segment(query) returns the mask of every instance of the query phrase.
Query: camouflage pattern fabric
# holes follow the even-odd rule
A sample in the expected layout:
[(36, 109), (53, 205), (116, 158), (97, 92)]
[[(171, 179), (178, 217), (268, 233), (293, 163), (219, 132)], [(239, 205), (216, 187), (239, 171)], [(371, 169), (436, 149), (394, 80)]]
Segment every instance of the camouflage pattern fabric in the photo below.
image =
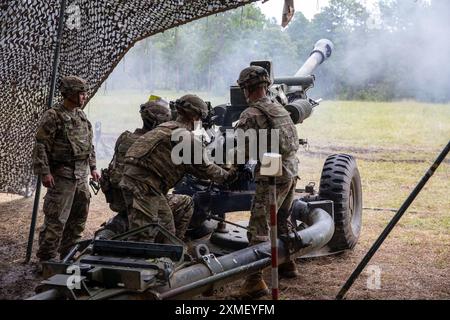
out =
[(106, 201), (109, 205), (111, 210), (118, 213), (102, 225), (102, 228), (96, 231), (96, 237), (104, 239), (110, 239), (119, 234), (126, 232), (129, 228), (127, 205), (120, 187), (118, 186), (123, 174), (124, 162), (125, 154), (134, 142), (142, 135), (150, 130), (138, 128), (133, 133), (126, 131), (121, 134), (117, 140), (114, 148), (115, 152), (107, 170), (107, 174), (102, 176), (100, 181), (103, 193), (105, 194)]
[(120, 186), (138, 194), (156, 193), (165, 195), (186, 174), (191, 174), (203, 179), (211, 179), (218, 183), (224, 183), (228, 176), (227, 171), (212, 163), (207, 165), (203, 162), (200, 164), (181, 164), (177, 165), (172, 162), (171, 155), (173, 144), (171, 137), (172, 131), (177, 129), (186, 130), (186, 134), (191, 135), (192, 142), (195, 139), (193, 133), (189, 132), (186, 124), (176, 121), (171, 121), (162, 124), (142, 136), (131, 146), (126, 155), (125, 160), (125, 166), (122, 180)]
[(61, 85), (60, 89), (62, 94), (65, 95), (75, 94), (79, 92), (85, 92), (89, 91), (89, 87), (86, 81), (83, 79), (79, 77), (75, 76), (66, 76), (61, 79)]
[(193, 115), (197, 114), (201, 114), (201, 118), (203, 119), (207, 117), (208, 111), (208, 107), (206, 103), (199, 97), (197, 95), (187, 94), (176, 100), (175, 104), (178, 112), (184, 112), (184, 113)]
[[(106, 188), (102, 188), (105, 194), (107, 201), (110, 205), (111, 210), (119, 213), (104, 224), (102, 229), (98, 230), (96, 235), (108, 240), (118, 234), (126, 232), (129, 228), (127, 209), (126, 203), (119, 185), (123, 172), (124, 160), (126, 153), (133, 143), (142, 135), (150, 130), (146, 128), (138, 128), (133, 133), (126, 131), (119, 136), (115, 146), (115, 152), (108, 171), (110, 185)], [(193, 212), (193, 201), (189, 196), (179, 195), (168, 195), (167, 198), (170, 209), (173, 213), (176, 232), (176, 236), (183, 240)], [(163, 108), (167, 108), (163, 105), (160, 105), (152, 101), (141, 106), (141, 115), (145, 124), (144, 114), (148, 115), (150, 110), (152, 114), (156, 114), (155, 123), (158, 124), (170, 116), (170, 111), (164, 112)]]
[(123, 173), (125, 154), (131, 146), (140, 136), (149, 131), (149, 130), (138, 128), (132, 133), (128, 131), (123, 132), (119, 137), (115, 145), (113, 158), (108, 168), (108, 180), (109, 184), (106, 188), (103, 178), (101, 181), (102, 189), (105, 195), (107, 203), (109, 203), (110, 209), (115, 212), (126, 214), (127, 207), (123, 197), (121, 188), (119, 186)]
[[(130, 229), (153, 222), (159, 223), (175, 235), (175, 229), (174, 218), (166, 198), (168, 192), (185, 174), (189, 173), (201, 178), (213, 180), (222, 184), (228, 177), (228, 172), (214, 164), (176, 164), (172, 162), (171, 155), (173, 144), (171, 140), (172, 131), (177, 129), (188, 130), (188, 125), (178, 121), (171, 121), (163, 124), (141, 136), (130, 148), (125, 157), (125, 165), (123, 177), (120, 183), (126, 197)], [(147, 240), (154, 241), (154, 235), (147, 234)], [(192, 133), (188, 133), (194, 138)]]
[[(283, 171), (282, 176), (276, 178), (276, 200), (278, 209), (277, 216), (278, 235), (288, 232), (288, 221), (298, 175), (298, 161), (296, 154), (299, 147), (298, 137), (296, 128), (288, 113), (280, 104), (272, 102), (268, 97), (264, 97), (255, 101), (250, 102), (248, 108), (242, 112), (236, 127), (244, 130), (253, 129), (257, 130), (262, 129), (279, 129), (279, 151), (282, 156), (282, 161)], [(249, 222), (249, 229), (247, 233), (250, 245), (269, 240), (270, 202), (270, 190), (268, 178), (260, 175), (260, 163), (258, 162), (255, 174), (256, 184), (255, 196), (252, 203), (251, 214)], [(262, 271), (258, 271), (248, 276), (242, 290), (245, 293), (251, 293), (255, 286), (266, 287), (262, 278)], [(290, 261), (289, 255), (285, 260)], [(246, 155), (248, 158), (248, 150), (246, 150)], [(270, 142), (270, 137), (266, 140)]]
[[(268, 140), (270, 149), (270, 129), (279, 129), (279, 135), (278, 139), (279, 143), (279, 152), (282, 156), (283, 173), (281, 177), (277, 177), (278, 181), (288, 182), (293, 178), (298, 176), (298, 168), (299, 162), (296, 153), (299, 147), (299, 141), (296, 128), (288, 112), (280, 104), (271, 101), (267, 96), (256, 101), (249, 103), (249, 107), (243, 111), (235, 128), (244, 130), (253, 129), (257, 131), (261, 129), (267, 129), (269, 134)], [(259, 174), (259, 164), (258, 164), (255, 177), (257, 181), (268, 181), (268, 177), (264, 177)], [(246, 160), (248, 160), (248, 148), (246, 148)]]
[[(249, 241), (252, 245), (261, 242), (269, 241), (270, 202), (270, 187), (268, 182), (261, 181), (256, 184), (255, 196), (252, 203), (248, 234)], [(297, 179), (293, 177), (290, 182), (276, 183), (276, 196), (278, 212), (277, 217), (278, 234), (286, 234), (289, 230), (288, 225), (288, 221), (290, 210), (294, 197), (295, 187)]]
[(193, 214), (194, 208), (194, 204), (193, 200), (190, 196), (186, 195), (173, 194), (169, 194), (167, 197), (168, 204), (172, 212), (176, 231), (175, 235), (182, 240), (186, 240), (185, 235), (190, 223), (191, 218)]
[(59, 252), (61, 258), (65, 256), (76, 242), (81, 239), (88, 213), (91, 195), (88, 188), (88, 183), (86, 179), (70, 179), (56, 175), (54, 176), (55, 188), (48, 188), (43, 205), (44, 216), (44, 222), (39, 235), (39, 248), (36, 256), (41, 260), (48, 260), (56, 257), (57, 251)]
[[(170, 209), (173, 215), (175, 230), (175, 234), (179, 239), (184, 240), (186, 232), (190, 222), (193, 213), (194, 207), (193, 201), (191, 197), (186, 195), (178, 195), (170, 194), (166, 197)], [(110, 239), (116, 235), (123, 233), (129, 230), (129, 226), (127, 213), (126, 212), (120, 212), (104, 224), (103, 228), (97, 231), (96, 235), (101, 235), (101, 238), (106, 239)], [(102, 230), (108, 230), (105, 232)]]
[[(298, 173), (298, 161), (296, 154), (299, 147), (297, 131), (288, 113), (280, 104), (272, 102), (268, 97), (264, 97), (255, 101), (250, 102), (248, 107), (241, 115), (236, 127), (245, 130), (252, 129), (256, 130), (265, 129), (279, 129), (279, 138), (280, 154), (282, 155), (283, 169), (282, 177), (276, 177), (277, 185), (278, 224), (280, 234), (287, 232), (287, 220), (289, 216), (289, 211), (292, 204), (296, 181)], [(251, 215), (249, 223), (249, 240), (253, 241), (267, 241), (269, 234), (269, 189), (268, 178), (260, 175), (260, 166), (258, 162), (256, 169), (256, 179), (257, 185), (251, 211)]]
[(105, 222), (100, 226), (103, 228), (98, 229), (95, 233), (95, 237), (101, 239), (111, 239), (115, 236), (123, 233), (129, 230), (128, 216), (127, 211), (123, 211), (116, 214), (112, 218)]
[(96, 163), (94, 147), (92, 143), (93, 132), (91, 124), (82, 110), (78, 109), (71, 111), (66, 110), (62, 104), (57, 104), (56, 106), (46, 111), (43, 115), (39, 124), (36, 135), (36, 140), (33, 152), (33, 161), (34, 173), (38, 175), (45, 175), (50, 174), (57, 175), (72, 179), (81, 179), (87, 177), (89, 173), (89, 168), (95, 168)]
[(44, 113), (37, 130), (35, 146), (33, 152), (33, 162), (35, 173), (39, 175), (52, 174), (55, 182), (54, 188), (48, 188), (43, 207), (45, 218), (39, 237), (39, 249), (37, 255), (40, 260), (47, 260), (55, 257), (58, 249), (61, 256), (65, 255), (73, 244), (80, 239), (83, 232), (89, 209), (90, 195), (87, 178), (91, 169), (95, 169), (96, 162), (94, 148), (92, 144), (92, 127), (83, 111), (78, 108), (71, 112), (59, 104)]
[(237, 81), (238, 85), (242, 88), (252, 87), (264, 83), (269, 86), (271, 83), (270, 77), (266, 69), (262, 67), (258, 66), (251, 66), (242, 70)]
[[(164, 195), (152, 194), (132, 194), (127, 192), (123, 192), (128, 206), (128, 217), (130, 230), (131, 229), (139, 228), (151, 223), (156, 223), (163, 227), (175, 236), (176, 232), (173, 215), (168, 203), (167, 199)], [(143, 232), (132, 237), (130, 237), (130, 240), (137, 241), (144, 241), (155, 242), (157, 234), (153, 229)]]
[[(54, 53), (57, 43), (57, 30), (61, 4), (60, 0), (37, 0), (35, 1), (1, 1), (0, 20), (0, 61), (0, 149), (2, 153), (0, 157), (0, 191), (28, 195), (34, 190), (36, 182), (31, 163), (33, 142), (38, 120), (46, 110), (52, 76)], [(127, 52), (140, 40), (203, 17), (219, 14), (224, 11), (243, 6), (257, 0), (191, 0), (187, 1), (175, 0), (154, 1), (142, 0), (112, 1), (68, 0), (63, 26), (56, 87), (59, 87), (62, 76), (76, 74), (89, 82), (89, 96), (93, 97), (104, 81)]]
[(157, 125), (171, 120), (172, 115), (170, 110), (169, 105), (166, 101), (159, 97), (157, 99), (148, 101), (140, 106), (140, 114), (144, 124), (144, 128), (150, 130), (157, 126)]

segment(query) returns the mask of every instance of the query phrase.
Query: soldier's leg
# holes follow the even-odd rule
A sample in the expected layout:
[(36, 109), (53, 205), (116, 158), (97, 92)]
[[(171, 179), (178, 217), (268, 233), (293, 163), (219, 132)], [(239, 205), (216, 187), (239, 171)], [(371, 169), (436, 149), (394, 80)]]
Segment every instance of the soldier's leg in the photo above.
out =
[(95, 239), (111, 239), (115, 236), (123, 233), (129, 230), (129, 226), (127, 212), (120, 212), (115, 215), (107, 221), (102, 224), (102, 228), (95, 232)]
[[(278, 233), (279, 235), (286, 234), (290, 231), (288, 225), (288, 221), (290, 214), (290, 210), (294, 197), (296, 182), (296, 178), (293, 178), (290, 182), (281, 184), (282, 185), (277, 186), (277, 194), (279, 194), (279, 207), (277, 217)], [(295, 262), (292, 260), (288, 252), (284, 263), (279, 266), (279, 272), (280, 276), (288, 278), (293, 278), (299, 275), (298, 274)], [(287, 243), (285, 244), (288, 246), (291, 244)]]
[(67, 221), (65, 225), (63, 234), (60, 245), (59, 252), (62, 259), (70, 250), (75, 244), (75, 243), (81, 239), (85, 226), (88, 215), (91, 195), (89, 191), (88, 180), (78, 179), (73, 201), (72, 207)]
[(111, 188), (112, 202), (111, 200), (110, 206), (111, 210), (118, 213), (109, 220), (102, 224), (102, 228), (96, 231), (95, 237), (101, 239), (110, 239), (115, 236), (122, 233), (128, 231), (129, 227), (127, 210), (127, 206), (123, 195), (121, 189), (117, 188)]
[(251, 212), (248, 228), (248, 237), (250, 245), (254, 245), (258, 243), (268, 241), (269, 239), (269, 222), (270, 206), (269, 202), (270, 200), (270, 191), (268, 182), (262, 181), (258, 181), (256, 185), (255, 195), (252, 203)]
[(294, 198), (295, 189), (296, 183), (296, 179), (293, 179), (288, 182), (277, 184), (276, 189), (277, 187), (277, 206), (278, 210), (277, 215), (277, 220), (278, 234), (285, 234), (289, 232), (288, 223), (289, 218), (290, 214), (290, 209), (292, 205)]
[(168, 204), (172, 212), (176, 231), (175, 235), (182, 240), (186, 239), (185, 238), (185, 234), (190, 222), (194, 209), (194, 205), (193, 201), (191, 197), (187, 195), (169, 194), (167, 197)]
[[(251, 212), (248, 229), (248, 237), (250, 246), (269, 240), (269, 227), (267, 218), (269, 214), (269, 186), (267, 182), (259, 181), (256, 185), (255, 195), (252, 203)], [(251, 299), (263, 296), (269, 293), (269, 290), (262, 277), (262, 271), (255, 272), (247, 277), (240, 291), (239, 296), (245, 299)]]
[(69, 216), (72, 205), (76, 187), (76, 181), (58, 176), (54, 176), (55, 186), (54, 188), (49, 188), (48, 187), (43, 206), (44, 216), (44, 222), (39, 235), (39, 248), (36, 256), (42, 261), (48, 260), (56, 257), (58, 247), (60, 243), (64, 228), (64, 226)]
[[(174, 216), (170, 207), (167, 199), (166, 196), (161, 196), (160, 199), (160, 203), (158, 213), (158, 223), (167, 230), (173, 235), (176, 235), (176, 232), (174, 220)], [(170, 239), (165, 239), (161, 242), (170, 243), (171, 243)]]
[[(256, 186), (255, 195), (252, 205), (248, 236), (250, 246), (269, 240), (270, 203), (270, 187), (268, 182), (258, 182)], [(287, 231), (287, 221), (291, 204), (292, 204), (295, 187), (295, 183), (291, 181), (284, 183), (277, 183), (276, 188), (276, 196), (278, 212), (277, 215), (277, 225), (282, 230), (278, 230), (278, 235)], [(241, 292), (241, 296), (251, 298), (259, 297), (269, 292), (267, 287), (262, 278), (262, 270), (247, 277)], [(280, 266), (282, 275), (290, 276), (297, 271), (291, 269), (296, 266), (289, 258), (286, 264)]]
[[(128, 218), (130, 226), (130, 229), (133, 229), (144, 226), (150, 223), (157, 223), (164, 227), (170, 232), (175, 234), (175, 230), (172, 213), (164, 195), (139, 195), (133, 194), (131, 206), (128, 207)], [(133, 237), (132, 239), (138, 241), (147, 241), (154, 242), (156, 234), (154, 230), (149, 230)]]

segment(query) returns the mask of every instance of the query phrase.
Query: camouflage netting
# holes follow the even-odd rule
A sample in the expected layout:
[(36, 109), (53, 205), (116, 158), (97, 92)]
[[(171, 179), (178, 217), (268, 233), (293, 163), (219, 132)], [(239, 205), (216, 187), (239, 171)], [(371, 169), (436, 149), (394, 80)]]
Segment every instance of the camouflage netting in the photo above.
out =
[[(46, 108), (52, 71), (52, 63), (55, 47), (60, 4), (60, 0), (12, 0), (0, 2), (0, 85), (0, 191), (24, 195), (34, 190), (36, 179), (32, 172), (31, 157), (36, 127), (40, 116)], [(75, 74), (87, 79), (91, 87), (89, 94), (92, 97), (120, 60), (135, 42), (149, 36), (196, 19), (247, 4), (256, 0), (101, 0), (94, 1), (82, 0), (68, 0), (66, 5), (64, 29), (62, 39), (58, 79), (64, 75)], [(60, 97), (56, 92), (55, 101)]]

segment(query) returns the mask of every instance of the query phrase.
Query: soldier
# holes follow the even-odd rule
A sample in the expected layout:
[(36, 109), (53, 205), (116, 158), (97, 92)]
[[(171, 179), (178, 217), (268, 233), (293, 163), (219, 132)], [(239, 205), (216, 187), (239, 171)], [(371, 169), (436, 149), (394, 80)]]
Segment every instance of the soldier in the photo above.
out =
[[(251, 66), (242, 70), (237, 81), (245, 96), (249, 106), (241, 115), (235, 128), (244, 130), (253, 129), (257, 131), (261, 129), (267, 129), (270, 135), (270, 129), (279, 129), (279, 152), (282, 157), (283, 172), (281, 177), (277, 177), (276, 181), (278, 214), (277, 219), (279, 234), (287, 234), (289, 211), (292, 204), (298, 172), (298, 160), (296, 155), (299, 145), (296, 128), (289, 115), (282, 105), (272, 101), (267, 95), (268, 86), (272, 83), (268, 73), (264, 68), (257, 66)], [(256, 187), (255, 196), (252, 204), (248, 235), (250, 246), (269, 240), (269, 223), (270, 219), (269, 200), (269, 187), (268, 178), (260, 175), (260, 162), (258, 162), (255, 173)], [(247, 278), (240, 293), (240, 297), (255, 298), (266, 295), (269, 291), (262, 277), (262, 272), (257, 272)], [(279, 272), (280, 276), (292, 278), (298, 275), (294, 262), (288, 258), (286, 263), (280, 265)], [(249, 156), (246, 149), (246, 156)]]
[[(107, 201), (110, 205), (111, 210), (119, 213), (103, 225), (105, 226), (96, 232), (96, 238), (106, 239), (110, 239), (116, 235), (127, 231), (129, 226), (128, 221), (127, 208), (120, 188), (119, 183), (122, 178), (124, 166), (124, 160), (126, 153), (131, 146), (140, 136), (153, 129), (160, 124), (171, 120), (171, 114), (169, 104), (164, 100), (158, 97), (152, 95), (148, 101), (140, 106), (140, 112), (143, 123), (142, 128), (137, 128), (133, 133), (126, 131), (119, 136), (114, 148), (115, 152), (112, 159), (106, 174), (102, 171), (102, 177), (100, 182)], [(193, 202), (192, 198), (186, 195), (173, 195), (167, 195), (168, 204), (173, 214), (177, 237), (183, 240), (193, 212)]]
[[(141, 136), (129, 149), (125, 157), (125, 165), (122, 179), (120, 183), (127, 203), (130, 228), (135, 228), (143, 226), (149, 223), (157, 223), (175, 235), (175, 228), (173, 216), (166, 196), (168, 191), (186, 174), (192, 174), (201, 178), (214, 180), (220, 184), (234, 178), (234, 174), (226, 171), (214, 164), (205, 164), (203, 161), (199, 164), (182, 163), (178, 164), (172, 161), (172, 148), (177, 144), (171, 140), (174, 131), (186, 134), (189, 141), (194, 141), (193, 131), (195, 122), (207, 117), (208, 109), (206, 103), (196, 95), (185, 95), (176, 101), (177, 120), (161, 124), (157, 127)], [(147, 233), (138, 235), (136, 240), (155, 241), (155, 236), (151, 231)]]
[(94, 180), (98, 181), (100, 176), (96, 169), (96, 162), (94, 148), (92, 142), (93, 134), (91, 124), (81, 108), (86, 103), (88, 86), (85, 80), (75, 76), (67, 76), (62, 79), (60, 88), (64, 101), (44, 112), (37, 130), (35, 147), (33, 151), (33, 164), (35, 173), (41, 176), (43, 185), (48, 189), (43, 206), (45, 218), (39, 236), (39, 247), (37, 256), (41, 262), (55, 258), (58, 250), (61, 259), (67, 254), (72, 246), (80, 239), (85, 226), (91, 197), (88, 185), (88, 178), (89, 172)]

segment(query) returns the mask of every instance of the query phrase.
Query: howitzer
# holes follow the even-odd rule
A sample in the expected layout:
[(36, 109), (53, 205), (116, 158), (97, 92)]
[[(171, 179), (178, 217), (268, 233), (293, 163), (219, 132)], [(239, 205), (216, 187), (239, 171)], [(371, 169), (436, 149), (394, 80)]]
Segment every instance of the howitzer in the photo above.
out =
[[(255, 188), (253, 172), (257, 163), (249, 163), (239, 166), (240, 178), (231, 188), (224, 186), (213, 186), (207, 181), (202, 181), (192, 176), (185, 176), (181, 182), (174, 188), (174, 193), (181, 194), (187, 194), (193, 197), (195, 205), (195, 210), (188, 233), (192, 236), (197, 237), (211, 232), (208, 223), (204, 223), (207, 217), (211, 215), (224, 219), (227, 212), (250, 210)], [(274, 69), (271, 61), (253, 61), (249, 65), (257, 65), (266, 69), (270, 76), (272, 84), (268, 89), (269, 98), (283, 105), (290, 114), (294, 123), (298, 124), (310, 117), (314, 108), (320, 104), (307, 96), (307, 91), (314, 86), (315, 77), (311, 74), (316, 68), (330, 57), (334, 46), (330, 40), (322, 39), (317, 42), (309, 58), (299, 69), (294, 76), (274, 78)], [(211, 109), (208, 125), (204, 127), (208, 131), (212, 124), (219, 127), (221, 132), (233, 128), (233, 123), (238, 120), (241, 114), (248, 106), (247, 102), (239, 86), (233, 84), (230, 88), (230, 103), (217, 106)], [(225, 223), (219, 223), (218, 231), (225, 235), (227, 234)], [(226, 138), (217, 139), (217, 135), (211, 144), (225, 144)], [(300, 139), (300, 144), (307, 144), (306, 139)], [(227, 148), (214, 148), (218, 150)]]
[[(267, 241), (250, 247), (247, 238), (246, 221), (229, 224), (226, 215), (236, 211), (249, 211), (255, 191), (254, 173), (255, 163), (247, 163), (240, 167), (240, 179), (231, 186), (216, 185), (187, 175), (174, 188), (174, 193), (192, 195), (196, 207), (188, 231), (191, 241), (186, 245), (158, 225), (152, 224), (132, 230), (108, 240), (95, 239), (78, 244), (62, 262), (51, 262), (44, 264), (45, 279), (37, 288), (37, 295), (30, 299), (168, 299), (189, 298), (199, 294), (209, 295), (223, 291), (225, 284), (268, 267), (270, 263), (271, 243)], [(327, 158), (323, 167), (319, 191), (314, 190), (314, 184), (309, 184), (303, 189), (298, 189), (290, 214), (292, 230), (277, 241), (279, 263), (283, 263), (288, 253), (302, 257), (333, 253), (352, 248), (356, 245), (361, 230), (362, 199), (361, 182), (355, 159), (347, 154), (334, 154)], [(282, 104), (290, 113), (295, 123), (300, 123), (309, 117), (317, 103), (305, 94), (314, 84), (314, 78), (310, 73), (331, 55), (333, 45), (327, 40), (321, 40), (316, 45), (310, 57), (293, 77), (275, 78), (269, 89), (271, 98)], [(223, 130), (231, 128), (247, 105), (240, 89), (232, 85), (230, 103), (212, 108), (207, 129), (211, 129), (213, 125)], [(156, 228), (169, 240), (161, 244), (128, 241), (131, 237), (141, 232), (153, 232)], [(271, 62), (253, 62), (264, 67), (273, 75)], [(223, 143), (222, 139), (214, 139), (209, 143)]]

